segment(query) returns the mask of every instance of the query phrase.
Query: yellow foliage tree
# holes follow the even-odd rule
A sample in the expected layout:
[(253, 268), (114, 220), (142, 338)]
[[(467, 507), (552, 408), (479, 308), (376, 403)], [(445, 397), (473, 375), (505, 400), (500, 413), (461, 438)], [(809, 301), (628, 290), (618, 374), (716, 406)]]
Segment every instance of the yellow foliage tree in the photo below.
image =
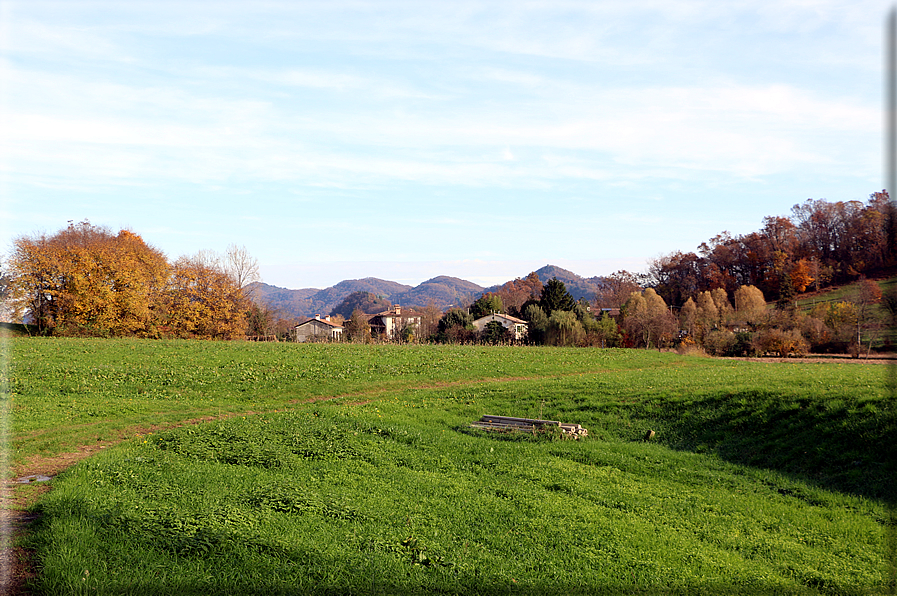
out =
[(734, 295), (736, 313), (738, 320), (750, 325), (760, 324), (766, 315), (767, 309), (767, 305), (763, 294), (761, 290), (752, 285), (743, 285), (736, 290)]
[(659, 347), (673, 339), (678, 327), (676, 317), (671, 314), (664, 300), (650, 287), (641, 292), (632, 292), (629, 299), (623, 307), (624, 317), (623, 325), (632, 340), (644, 347)]

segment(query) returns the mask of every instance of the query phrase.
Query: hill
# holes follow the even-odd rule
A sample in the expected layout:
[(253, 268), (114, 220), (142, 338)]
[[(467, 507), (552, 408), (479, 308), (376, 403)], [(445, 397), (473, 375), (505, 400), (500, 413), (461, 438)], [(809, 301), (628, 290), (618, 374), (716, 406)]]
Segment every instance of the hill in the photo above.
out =
[(465, 306), (483, 293), (484, 288), (472, 282), (449, 276), (439, 276), (422, 283), (415, 288), (396, 297), (395, 302), (401, 304), (409, 306), (425, 306), (432, 303), (442, 309), (447, 309), (451, 307)]
[(582, 298), (590, 301), (594, 300), (599, 287), (599, 278), (584, 278), (568, 270), (552, 265), (546, 265), (535, 272), (539, 277), (543, 284), (552, 279), (555, 278), (564, 283), (567, 290), (576, 301)]
[(442, 309), (447, 309), (453, 306), (465, 305), (483, 293), (484, 288), (472, 282), (449, 276), (439, 276), (414, 287), (391, 281), (371, 277), (358, 280), (345, 280), (329, 288), (323, 289), (310, 288), (294, 290), (258, 283), (251, 285), (255, 301), (267, 305), (285, 317), (310, 317), (316, 314), (328, 314), (336, 307), (351, 293), (361, 291), (385, 297), (393, 303), (409, 307), (414, 306), (424, 307), (431, 303)]

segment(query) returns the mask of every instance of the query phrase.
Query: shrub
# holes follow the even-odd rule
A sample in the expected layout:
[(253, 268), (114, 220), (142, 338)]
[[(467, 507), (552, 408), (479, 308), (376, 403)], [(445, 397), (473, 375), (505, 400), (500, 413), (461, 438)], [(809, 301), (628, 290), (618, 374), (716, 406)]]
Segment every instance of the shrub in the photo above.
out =
[(707, 354), (704, 349), (689, 337), (686, 337), (677, 345), (676, 350), (680, 355), (695, 356), (706, 356)]
[(712, 355), (721, 356), (733, 355), (734, 349), (737, 342), (735, 333), (727, 330), (713, 330), (706, 334), (703, 344), (705, 350)]
[(784, 330), (776, 328), (771, 328), (760, 331), (754, 338), (753, 343), (754, 351), (762, 355), (767, 353), (781, 357), (796, 356), (801, 356), (806, 355), (809, 351), (809, 344), (797, 329)]

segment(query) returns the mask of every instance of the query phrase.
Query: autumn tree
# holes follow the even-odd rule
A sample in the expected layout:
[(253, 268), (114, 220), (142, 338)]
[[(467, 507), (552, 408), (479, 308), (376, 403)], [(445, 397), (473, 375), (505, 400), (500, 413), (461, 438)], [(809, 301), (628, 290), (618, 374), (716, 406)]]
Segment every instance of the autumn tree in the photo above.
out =
[(681, 307), (679, 315), (679, 322), (680, 328), (686, 332), (689, 337), (693, 337), (695, 332), (695, 328), (697, 317), (697, 305), (693, 298), (689, 297), (685, 304)]
[(209, 339), (232, 339), (242, 336), (246, 329), (247, 304), (236, 279), (227, 270), (215, 253), (208, 251), (201, 251), (190, 257), (181, 257), (173, 264), (165, 301), (167, 326), (176, 336)]
[(534, 302), (538, 300), (542, 293), (543, 286), (538, 274), (534, 271), (522, 279), (518, 278), (507, 282), (494, 292), (501, 298), (502, 304), (509, 315), (518, 317), (523, 313), (523, 309), (527, 302)]
[(681, 306), (690, 297), (694, 295), (705, 286), (702, 271), (705, 261), (693, 252), (685, 253), (678, 251), (668, 255), (662, 256), (649, 263), (649, 275), (654, 289), (666, 302), (675, 306)]
[(508, 314), (519, 317), (522, 313), (525, 304), (530, 301), (534, 302), (537, 301), (543, 290), (543, 285), (536, 272), (532, 272), (522, 279), (520, 278), (504, 283), (495, 293), (501, 298), (503, 306)]
[(701, 343), (706, 334), (718, 326), (720, 319), (720, 313), (711, 293), (707, 290), (698, 294), (696, 302), (695, 331), (696, 336)]
[(125, 229), (114, 235), (110, 230), (84, 222), (72, 225), (52, 236), (20, 237), (15, 240), (11, 266), (14, 279), (14, 292), (20, 298), (41, 332), (84, 330), (91, 333), (118, 335), (154, 335), (159, 321), (159, 301), (168, 273), (168, 264), (163, 254), (147, 244), (137, 235)]
[(371, 329), (369, 320), (363, 310), (357, 308), (352, 311), (350, 318), (345, 324), (345, 328), (349, 341), (363, 343), (368, 343), (371, 338)]
[(726, 325), (734, 310), (728, 299), (728, 295), (724, 288), (713, 288), (710, 292), (713, 301), (716, 306), (719, 318), (718, 323), (722, 325)]
[(739, 286), (734, 295), (735, 305), (735, 312), (738, 321), (750, 325), (757, 325), (763, 321), (767, 311), (767, 307), (765, 299), (762, 292), (754, 286), (750, 285)]
[(642, 289), (635, 275), (625, 270), (620, 270), (606, 277), (601, 278), (598, 291), (596, 292), (595, 303), (598, 308), (620, 308), (626, 301), (632, 293)]
[(260, 339), (271, 337), (276, 337), (275, 332), (276, 317), (275, 310), (270, 307), (266, 304), (252, 303), (249, 308), (247, 315), (247, 325), (246, 334)]
[(623, 325), (628, 334), (635, 340), (638, 345), (648, 348), (655, 347), (659, 349), (663, 344), (672, 340), (678, 327), (676, 319), (669, 310), (664, 300), (650, 287), (641, 292), (633, 292), (623, 309)]
[(800, 259), (792, 265), (789, 275), (792, 286), (797, 293), (803, 293), (816, 279), (812, 274), (816, 264), (806, 259)]

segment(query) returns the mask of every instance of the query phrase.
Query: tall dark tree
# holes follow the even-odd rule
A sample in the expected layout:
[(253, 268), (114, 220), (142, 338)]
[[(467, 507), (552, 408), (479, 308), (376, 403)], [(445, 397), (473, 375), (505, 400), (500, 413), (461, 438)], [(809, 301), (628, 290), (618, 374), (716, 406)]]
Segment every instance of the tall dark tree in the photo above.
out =
[(555, 311), (573, 311), (575, 307), (576, 302), (566, 289), (565, 284), (555, 278), (551, 278), (543, 288), (539, 302), (539, 305), (548, 318)]

